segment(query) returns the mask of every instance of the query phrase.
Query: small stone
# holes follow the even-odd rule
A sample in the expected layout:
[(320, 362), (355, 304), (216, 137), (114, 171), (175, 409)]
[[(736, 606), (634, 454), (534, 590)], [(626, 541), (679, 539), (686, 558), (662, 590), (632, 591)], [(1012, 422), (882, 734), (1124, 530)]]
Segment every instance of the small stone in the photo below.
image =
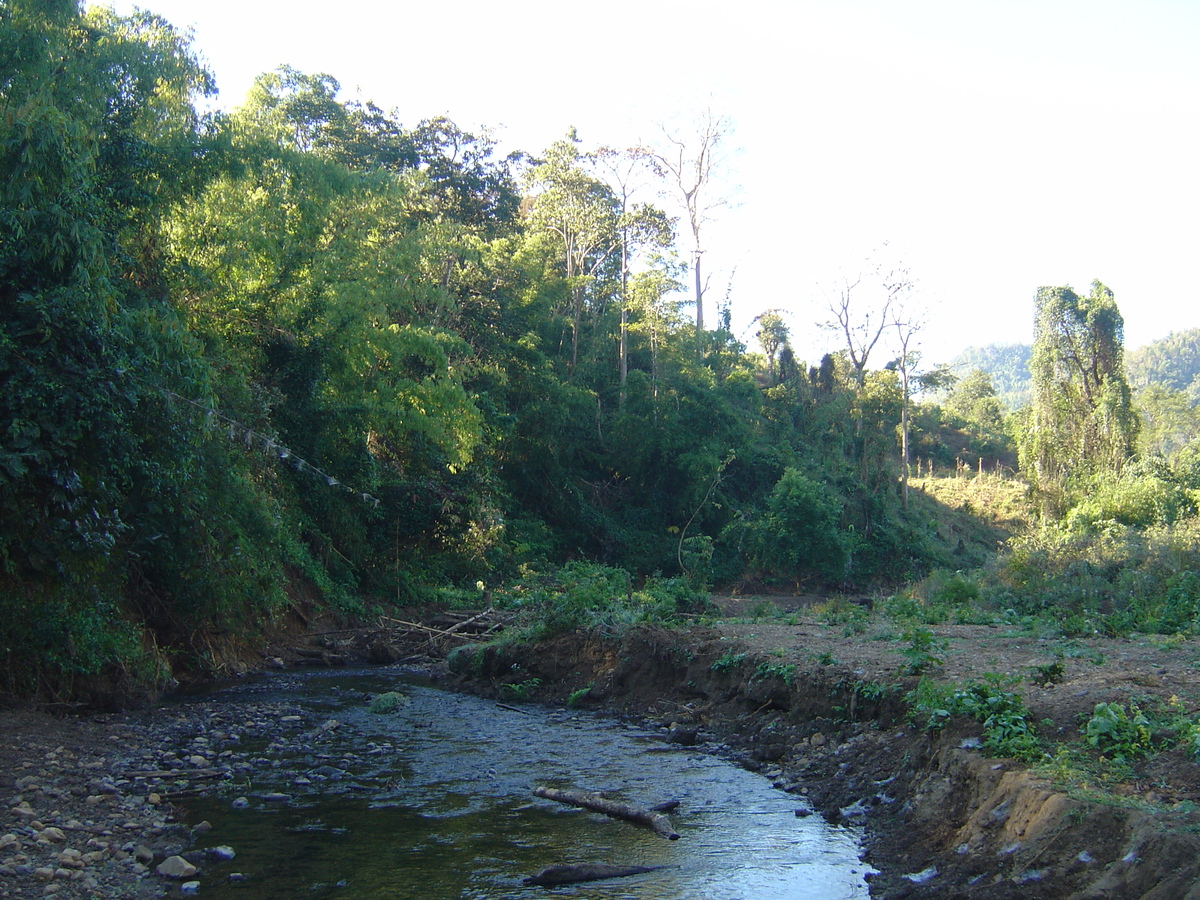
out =
[(186, 894), (194, 894), (198, 892), (200, 887), (200, 882), (195, 880), (186, 882), (181, 885), (181, 893)]
[(175, 879), (189, 878), (197, 872), (196, 867), (180, 856), (172, 856), (163, 861), (155, 870), (164, 877)]
[(19, 840), (15, 834), (11, 833), (8, 833), (0, 836), (0, 850), (19, 845)]
[(147, 796), (146, 801), (149, 805), (156, 806), (162, 803), (161, 795), (155, 792), (152, 792)]
[(54, 826), (50, 826), (43, 829), (39, 837), (51, 842), (64, 842), (66, 839), (66, 835), (61, 829)]
[(192, 831), (196, 834), (205, 834), (212, 830), (212, 826), (210, 822), (204, 820), (194, 826)]
[(52, 879), (54, 875), (54, 869), (49, 867), (38, 867), (33, 871), (34, 878), (40, 881), (48, 881)]
[(222, 845), (210, 848), (209, 853), (212, 858), (223, 861), (232, 860), (236, 854), (232, 847)]
[(144, 845), (138, 844), (133, 851), (134, 858), (140, 862), (147, 865), (154, 861), (154, 853)]
[(231, 807), (235, 809), (244, 809), (250, 806), (249, 800), (245, 796), (239, 797), (232, 801)]
[(289, 794), (278, 792), (270, 792), (262, 795), (262, 800), (269, 802), (280, 802), (284, 803), (292, 801), (292, 796)]
[(208, 761), (204, 756), (198, 755), (193, 755), (188, 758), (188, 762), (195, 767), (204, 767), (208, 765)]
[(17, 806), (12, 809), (13, 814), (19, 816), (33, 818), (36, 814), (30, 805), (28, 801), (21, 801)]
[(818, 732), (812, 735), (809, 739), (810, 746), (816, 747), (820, 747), (826, 744), (827, 740), (823, 734)]

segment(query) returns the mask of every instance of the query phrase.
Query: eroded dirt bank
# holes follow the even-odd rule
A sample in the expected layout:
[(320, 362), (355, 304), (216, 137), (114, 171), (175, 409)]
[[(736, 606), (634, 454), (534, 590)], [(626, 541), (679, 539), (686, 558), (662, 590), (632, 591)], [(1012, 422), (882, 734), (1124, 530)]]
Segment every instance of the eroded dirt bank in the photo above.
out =
[[(701, 744), (767, 776), (834, 822), (865, 827), (866, 858), (882, 873), (872, 878), (872, 895), (882, 898), (1200, 898), (1200, 765), (1182, 750), (1161, 753), (1101, 799), (1078, 789), (1068, 792), (1011, 760), (987, 758), (979, 748), (979, 727), (965, 722), (931, 735), (906, 720), (905, 692), (917, 679), (897, 677), (898, 644), (792, 615), (761, 620), (734, 618), (690, 631), (638, 628), (617, 639), (573, 634), (534, 646), (512, 643), (466, 646), (451, 658), (461, 686), (510, 702), (527, 699), (574, 704), (651, 720), (661, 726), (664, 740)], [(161, 708), (60, 719), (41, 713), (0, 711), (0, 897), (151, 897), (180, 891), (179, 883), (156, 873), (159, 862), (192, 846), (193, 836), (175, 823), (172, 795), (153, 786), (161, 779), (181, 793), (178, 769), (188, 770), (192, 787), (208, 768), (236, 767), (239, 750), (231, 732), (249, 730), (269, 744), (300, 729), (287, 710), (265, 709), (232, 729), (218, 709), (195, 721)], [(1179, 700), (1193, 715), (1200, 699), (1199, 643), (1194, 639), (1098, 639), (1068, 644), (986, 626), (937, 626), (944, 662), (937, 678), (952, 682), (994, 671), (1025, 672), (1056, 658), (1065, 668), (1057, 684), (1027, 678), (1019, 688), (1042, 733), (1077, 741), (1082, 721), (1096, 702)], [(387, 662), (438, 654), (444, 647), (424, 632), (406, 645), (374, 628), (295, 634), (238, 662), (240, 668)], [(459, 627), (439, 623), (440, 634)]]
[(642, 628), (617, 639), (572, 635), (535, 645), (513, 644), (460, 650), (451, 656), (451, 667), (467, 686), (503, 699), (535, 693), (540, 699), (578, 704), (658, 721), (667, 740), (705, 743), (801, 796), (831, 822), (866, 826), (866, 857), (881, 873), (871, 880), (872, 895), (881, 898), (1200, 898), (1200, 821), (1191, 804), (1140, 798), (1119, 802), (1074, 796), (1010, 760), (988, 758), (979, 750), (978, 729), (966, 724), (931, 735), (906, 721), (902, 684), (883, 691), (862, 671), (830, 666), (784, 668), (775, 654), (756, 654), (720, 631), (697, 629), (686, 633)]

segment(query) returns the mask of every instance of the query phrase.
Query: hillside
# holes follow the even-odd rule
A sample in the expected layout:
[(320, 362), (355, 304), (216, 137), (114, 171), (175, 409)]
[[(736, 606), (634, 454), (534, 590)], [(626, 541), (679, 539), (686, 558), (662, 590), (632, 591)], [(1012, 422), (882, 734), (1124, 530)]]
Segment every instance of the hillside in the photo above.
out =
[(1032, 347), (1026, 344), (1005, 345), (987, 345), (979, 347), (969, 347), (951, 361), (950, 368), (960, 377), (976, 369), (981, 370), (990, 375), (998, 399), (1011, 411), (1029, 403), (1031, 378), (1029, 370), (1029, 363)]

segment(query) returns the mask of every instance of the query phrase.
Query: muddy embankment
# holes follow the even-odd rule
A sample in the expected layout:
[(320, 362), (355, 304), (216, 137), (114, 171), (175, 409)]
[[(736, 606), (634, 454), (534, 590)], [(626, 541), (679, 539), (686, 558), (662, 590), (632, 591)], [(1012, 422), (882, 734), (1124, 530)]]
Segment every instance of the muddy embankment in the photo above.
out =
[(796, 794), (832, 823), (865, 827), (865, 859), (881, 872), (871, 878), (872, 895), (881, 898), (1152, 898), (1200, 898), (1200, 839), (1190, 810), (1083, 800), (1060, 790), (1014, 761), (988, 758), (979, 751), (978, 730), (967, 726), (932, 735), (908, 723), (902, 693), (858, 680), (853, 672), (817, 666), (808, 671), (780, 665), (778, 659), (745, 655), (715, 632), (637, 629), (619, 638), (569, 635), (535, 645), (505, 644), (462, 648), (451, 655), (450, 666), (462, 686), (502, 699), (537, 698), (653, 720), (670, 742), (698, 743), (768, 777), (778, 786)]

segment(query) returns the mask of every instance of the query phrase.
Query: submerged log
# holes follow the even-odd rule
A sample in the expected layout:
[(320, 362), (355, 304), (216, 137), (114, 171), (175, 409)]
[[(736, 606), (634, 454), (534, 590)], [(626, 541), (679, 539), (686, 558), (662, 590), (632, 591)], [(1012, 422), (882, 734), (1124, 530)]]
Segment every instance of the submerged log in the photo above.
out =
[(665, 815), (641, 808), (609, 800), (596, 794), (583, 792), (565, 791), (540, 786), (534, 789), (534, 795), (546, 799), (570, 805), (577, 806), (647, 827), (663, 837), (672, 840), (678, 840), (680, 835), (674, 831), (669, 818)]
[(524, 884), (530, 885), (553, 886), (641, 874), (663, 868), (663, 866), (622, 866), (602, 864), (589, 864), (587, 865), (556, 865), (548, 867), (538, 874), (524, 879)]

